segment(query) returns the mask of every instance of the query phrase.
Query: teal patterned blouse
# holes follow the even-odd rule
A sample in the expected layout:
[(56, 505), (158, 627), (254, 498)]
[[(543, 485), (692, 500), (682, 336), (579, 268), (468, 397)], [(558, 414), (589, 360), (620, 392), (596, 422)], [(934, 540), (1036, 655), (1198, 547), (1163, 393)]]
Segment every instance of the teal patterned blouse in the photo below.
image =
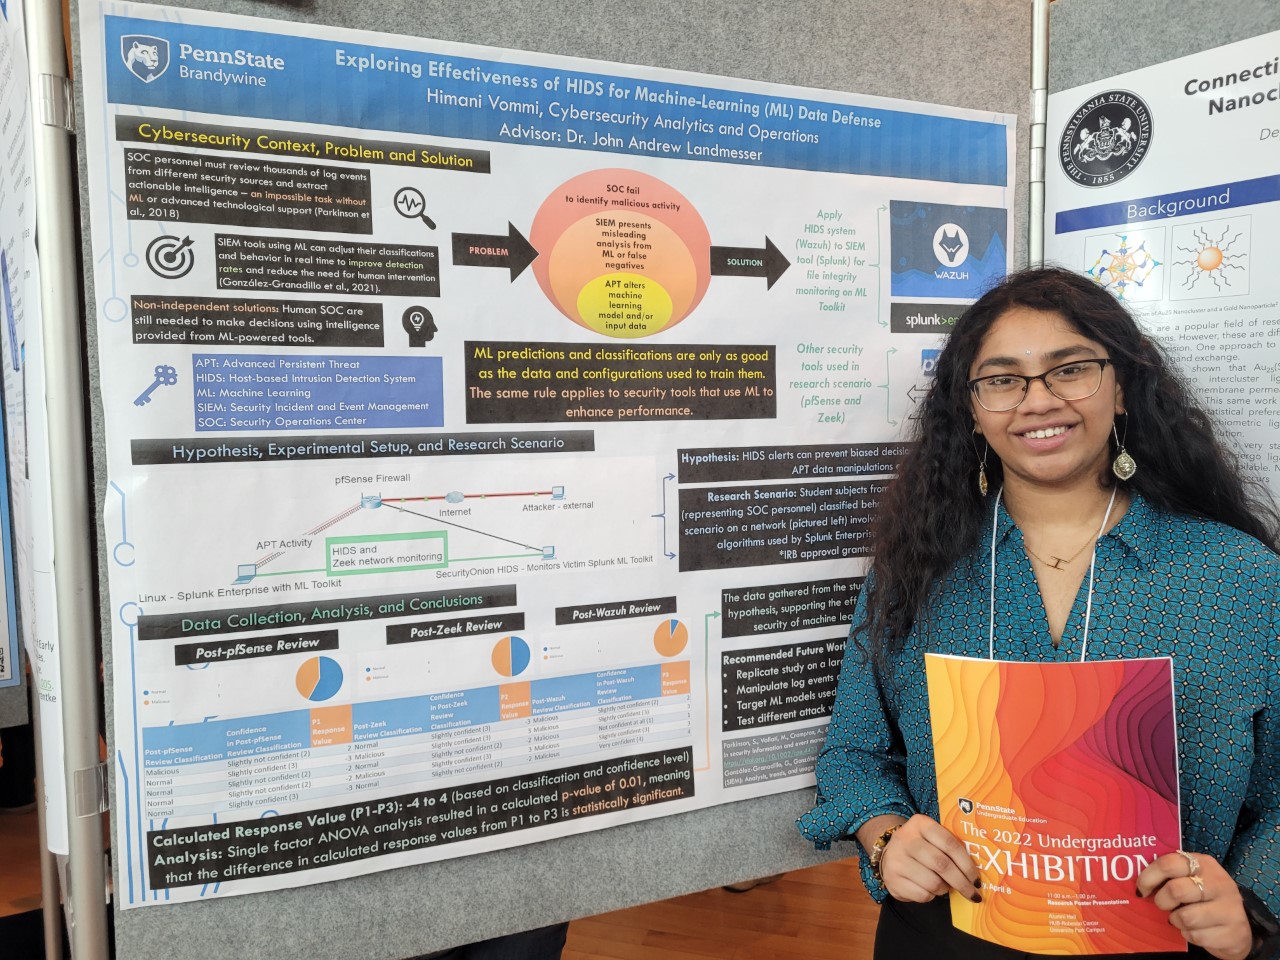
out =
[[(1186, 850), (1208, 853), (1280, 916), (1280, 559), (1259, 542), (1222, 523), (1161, 511), (1135, 494), (1126, 516), (1098, 544), (1087, 659), (1173, 657), (1177, 708), (1183, 843)], [(852, 638), (845, 655), (827, 738), (817, 763), (817, 806), (798, 821), (800, 832), (822, 849), (851, 835), (870, 818), (883, 814), (939, 816), (923, 657), (924, 652), (987, 657), (990, 610), (990, 540), (986, 537), (938, 586), (895, 662), (892, 684), (876, 675)], [(1020, 531), (1002, 506), (997, 516), (995, 657), (1002, 660), (1059, 661), (1079, 659), (1088, 579), (1082, 584), (1059, 645), (1052, 644), (1043, 605)], [(875, 900), (888, 894), (872, 876), (862, 850), (862, 877)], [(855, 625), (863, 620), (865, 596), (854, 613)]]

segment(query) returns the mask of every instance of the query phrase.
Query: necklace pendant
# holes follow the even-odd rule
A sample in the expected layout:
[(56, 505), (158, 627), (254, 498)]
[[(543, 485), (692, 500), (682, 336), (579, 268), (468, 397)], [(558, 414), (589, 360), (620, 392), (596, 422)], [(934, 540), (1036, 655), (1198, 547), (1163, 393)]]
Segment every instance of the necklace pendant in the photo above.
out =
[(1055, 570), (1059, 570), (1063, 569), (1063, 563), (1070, 562), (1056, 556), (1052, 556), (1052, 563), (1048, 565)]

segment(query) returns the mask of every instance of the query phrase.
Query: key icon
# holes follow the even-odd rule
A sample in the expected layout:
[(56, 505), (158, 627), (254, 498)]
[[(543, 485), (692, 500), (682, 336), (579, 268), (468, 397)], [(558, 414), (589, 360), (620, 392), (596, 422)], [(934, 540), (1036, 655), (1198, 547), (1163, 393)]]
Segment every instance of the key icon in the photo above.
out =
[(176, 384), (178, 380), (176, 369), (169, 365), (156, 365), (153, 372), (154, 376), (153, 382), (133, 401), (138, 406), (144, 406), (150, 402), (152, 393), (160, 386), (168, 386)]

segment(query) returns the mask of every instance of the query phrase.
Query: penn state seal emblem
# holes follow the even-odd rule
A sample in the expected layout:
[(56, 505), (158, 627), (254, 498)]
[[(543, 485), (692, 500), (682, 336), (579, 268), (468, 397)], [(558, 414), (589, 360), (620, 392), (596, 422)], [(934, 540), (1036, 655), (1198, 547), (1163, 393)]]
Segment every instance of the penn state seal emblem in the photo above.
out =
[(1077, 109), (1064, 128), (1059, 143), (1059, 156), (1062, 169), (1073, 182), (1088, 187), (1104, 186), (1118, 182), (1133, 172), (1146, 156), (1151, 143), (1153, 128), (1151, 114), (1145, 102), (1130, 91), (1115, 90), (1095, 95)]

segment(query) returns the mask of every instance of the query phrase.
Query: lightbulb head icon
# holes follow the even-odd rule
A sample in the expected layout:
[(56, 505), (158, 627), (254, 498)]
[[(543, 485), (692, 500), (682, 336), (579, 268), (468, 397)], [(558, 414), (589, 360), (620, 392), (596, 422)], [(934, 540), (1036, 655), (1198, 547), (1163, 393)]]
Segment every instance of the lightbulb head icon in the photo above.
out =
[(432, 340), (437, 332), (438, 328), (431, 313), (426, 307), (419, 305), (413, 305), (404, 311), (402, 318), (402, 325), (409, 337), (410, 347), (425, 347), (426, 343)]

